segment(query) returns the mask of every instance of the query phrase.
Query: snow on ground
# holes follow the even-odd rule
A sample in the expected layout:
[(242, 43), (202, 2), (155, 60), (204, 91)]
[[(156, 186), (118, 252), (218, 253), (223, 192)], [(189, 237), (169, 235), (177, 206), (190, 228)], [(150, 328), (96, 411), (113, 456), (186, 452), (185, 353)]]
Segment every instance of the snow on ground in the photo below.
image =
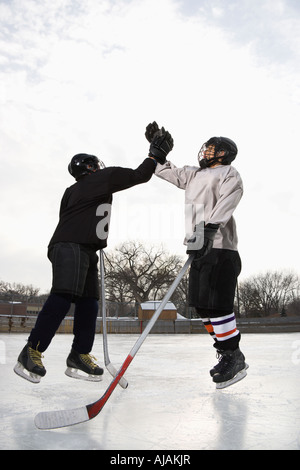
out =
[[(12, 370), (17, 357), (27, 338), (26, 334), (0, 334), (0, 411), (1, 417), (0, 446), (2, 450), (157, 450), (161, 451), (176, 450), (291, 450), (300, 448), (300, 333), (284, 333), (280, 334), (243, 334), (241, 348), (249, 364), (248, 375), (244, 380), (226, 389), (216, 390), (209, 375), (209, 369), (216, 363), (215, 352), (209, 335), (149, 335), (126, 372), (129, 387), (125, 390), (118, 386), (99, 415), (91, 421), (71, 427), (48, 431), (38, 430), (33, 423), (36, 412), (76, 407), (94, 402), (103, 394), (112, 379), (107, 371), (102, 382), (94, 383), (71, 379), (64, 375), (65, 360), (69, 352), (72, 335), (56, 335), (43, 360), (48, 373), (39, 384), (32, 384), (18, 377)], [(111, 362), (119, 368), (137, 339), (139, 335), (109, 335), (108, 340)], [(102, 335), (97, 335), (93, 353), (102, 361)]]

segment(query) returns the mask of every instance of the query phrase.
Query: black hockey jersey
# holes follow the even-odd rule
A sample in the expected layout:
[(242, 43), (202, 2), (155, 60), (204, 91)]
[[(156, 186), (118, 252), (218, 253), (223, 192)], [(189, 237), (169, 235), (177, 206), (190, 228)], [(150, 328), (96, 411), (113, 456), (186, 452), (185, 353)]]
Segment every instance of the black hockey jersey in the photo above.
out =
[(155, 161), (150, 158), (146, 158), (142, 164), (136, 169), (132, 169), (119, 167), (108, 167), (85, 176), (67, 189), (62, 197), (59, 216), (59, 221), (54, 233), (49, 243), (50, 246), (58, 242), (68, 242), (86, 245), (96, 250), (106, 247), (107, 243), (108, 229), (112, 199), (112, 194), (139, 184), (144, 183), (150, 180), (155, 170)]

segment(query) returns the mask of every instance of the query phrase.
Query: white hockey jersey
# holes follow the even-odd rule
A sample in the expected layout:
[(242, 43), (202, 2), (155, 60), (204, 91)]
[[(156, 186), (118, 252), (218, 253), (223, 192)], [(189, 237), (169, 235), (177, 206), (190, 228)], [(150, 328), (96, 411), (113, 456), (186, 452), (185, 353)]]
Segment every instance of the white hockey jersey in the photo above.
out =
[(155, 174), (159, 177), (173, 184), (179, 188), (185, 190), (186, 218), (186, 226), (190, 229), (186, 230), (185, 245), (187, 240), (191, 235), (195, 224), (199, 223), (200, 219), (204, 219), (205, 224), (219, 224), (220, 226), (214, 241), (213, 248), (237, 250), (238, 240), (235, 221), (232, 215), (242, 196), (243, 192), (243, 185), (242, 180), (237, 170), (230, 165), (220, 165), (213, 168), (200, 169), (199, 167), (184, 166), (183, 168), (178, 168), (170, 162), (163, 165), (157, 164)]

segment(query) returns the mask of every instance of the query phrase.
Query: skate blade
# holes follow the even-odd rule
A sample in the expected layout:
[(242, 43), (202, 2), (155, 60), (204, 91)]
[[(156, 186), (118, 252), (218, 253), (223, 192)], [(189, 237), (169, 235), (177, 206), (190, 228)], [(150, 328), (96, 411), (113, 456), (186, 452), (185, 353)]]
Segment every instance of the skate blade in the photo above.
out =
[(41, 379), (41, 376), (34, 374), (29, 371), (26, 370), (22, 364), (18, 362), (13, 369), (16, 374), (32, 383), (39, 383)]
[(223, 389), (234, 384), (235, 383), (239, 382), (241, 380), (246, 377), (247, 374), (246, 369), (249, 367), (247, 366), (246, 368), (240, 371), (231, 379), (225, 382), (216, 383), (216, 389)]
[(82, 380), (94, 382), (98, 382), (102, 381), (102, 374), (100, 377), (99, 375), (85, 374), (83, 371), (82, 374), (78, 373), (78, 369), (68, 367), (65, 372), (65, 376), (66, 375), (69, 377)]

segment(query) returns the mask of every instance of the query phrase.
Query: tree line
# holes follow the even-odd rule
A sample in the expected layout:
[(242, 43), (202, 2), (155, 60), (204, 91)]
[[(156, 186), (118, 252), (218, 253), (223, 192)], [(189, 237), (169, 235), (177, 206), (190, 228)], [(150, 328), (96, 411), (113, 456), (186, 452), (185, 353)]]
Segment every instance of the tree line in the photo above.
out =
[[(122, 244), (114, 250), (108, 251), (104, 250), (105, 262), (105, 285), (106, 299), (109, 306), (118, 305), (118, 312), (122, 315), (129, 311), (133, 304), (138, 305), (149, 300), (161, 300), (178, 274), (185, 261), (182, 257), (166, 252), (163, 247), (144, 246), (141, 242), (130, 241)], [(300, 315), (300, 284), (298, 275), (294, 272), (289, 272), (277, 270), (254, 275), (240, 282), (237, 287), (235, 303), (235, 314), (242, 317), (266, 317), (274, 314), (287, 315)], [(11, 284), (0, 280), (0, 300), (5, 301), (44, 302), (48, 294), (39, 295), (39, 288), (15, 283)], [(188, 307), (188, 274), (187, 272), (170, 300), (176, 305), (178, 312), (187, 317), (196, 317), (195, 312)]]

